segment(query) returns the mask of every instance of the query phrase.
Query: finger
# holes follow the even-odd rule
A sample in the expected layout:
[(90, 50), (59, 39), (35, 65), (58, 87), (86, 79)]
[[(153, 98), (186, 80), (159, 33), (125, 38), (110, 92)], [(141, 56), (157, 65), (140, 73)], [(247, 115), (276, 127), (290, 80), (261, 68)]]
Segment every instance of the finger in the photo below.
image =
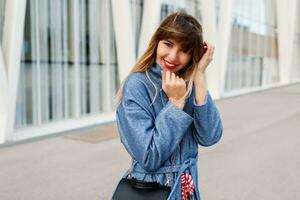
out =
[(207, 42), (206, 43), (205, 50), (205, 54), (208, 55), (210, 53), (211, 49), (211, 44)]
[(207, 55), (210, 56), (211, 56), (214, 50), (212, 45), (210, 44), (208, 44), (208, 45), (207, 49), (208, 47), (207, 51)]
[(205, 41), (205, 46), (208, 47), (210, 46), (210, 43), (206, 42)]
[(212, 45), (208, 43), (207, 47), (208, 51), (211, 51), (212, 47)]
[(165, 73), (162, 69), (161, 73), (162, 75), (162, 82), (164, 85), (165, 79)]
[(171, 75), (171, 82), (177, 83), (176, 82), (176, 78), (175, 73), (172, 72)]
[(170, 71), (168, 71), (170, 70), (166, 71), (165, 78), (165, 82), (168, 83), (170, 82)]
[(176, 82), (175, 80), (176, 85), (179, 85), (180, 84), (180, 80), (178, 76), (176, 76)]
[(183, 83), (185, 83), (185, 80), (182, 78), (180, 78), (180, 82)]
[(214, 47), (215, 46), (211, 45), (210, 54), (210, 56), (213, 56), (214, 51)]
[(180, 78), (179, 82), (180, 80), (180, 84), (185, 85), (186, 86), (185, 82), (183, 78)]

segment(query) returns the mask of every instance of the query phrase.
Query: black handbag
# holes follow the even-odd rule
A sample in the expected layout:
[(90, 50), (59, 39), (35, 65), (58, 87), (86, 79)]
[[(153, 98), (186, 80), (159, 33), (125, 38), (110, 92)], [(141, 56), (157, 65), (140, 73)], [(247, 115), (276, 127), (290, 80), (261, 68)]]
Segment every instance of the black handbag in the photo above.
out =
[[(167, 200), (168, 197), (171, 191), (171, 187), (169, 186), (161, 185), (160, 183), (156, 182), (147, 182), (138, 180), (135, 178), (131, 176), (131, 174), (133, 170), (133, 166), (137, 163), (132, 160), (132, 166), (126, 178), (122, 178), (118, 184), (116, 189), (113, 195), (112, 200)], [(167, 173), (167, 185), (168, 185), (170, 181), (170, 180)], [(174, 159), (176, 158), (172, 156), (173, 158), (171, 163), (175, 163)]]
[(112, 200), (166, 200), (168, 197), (170, 193), (171, 189), (171, 187), (162, 185), (157, 182), (148, 182), (140, 181), (134, 178), (122, 178), (117, 187), (113, 195)]

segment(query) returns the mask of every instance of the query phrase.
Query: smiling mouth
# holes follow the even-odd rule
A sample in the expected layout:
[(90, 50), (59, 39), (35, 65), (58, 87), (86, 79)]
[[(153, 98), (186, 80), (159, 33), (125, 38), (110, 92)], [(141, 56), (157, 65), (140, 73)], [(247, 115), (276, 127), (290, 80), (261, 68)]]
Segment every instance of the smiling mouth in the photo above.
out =
[(163, 61), (164, 67), (166, 67), (168, 70), (173, 71), (177, 65), (169, 62), (163, 59), (164, 63)]

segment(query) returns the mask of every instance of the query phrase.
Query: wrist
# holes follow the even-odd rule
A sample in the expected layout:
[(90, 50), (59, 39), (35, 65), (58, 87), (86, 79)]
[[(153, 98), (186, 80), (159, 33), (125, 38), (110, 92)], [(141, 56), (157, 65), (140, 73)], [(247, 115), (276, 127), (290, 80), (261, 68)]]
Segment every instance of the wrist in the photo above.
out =
[(205, 64), (200, 62), (197, 67), (197, 73), (201, 74), (205, 74), (205, 69), (206, 71), (207, 65)]
[(200, 77), (204, 77), (205, 75), (205, 71), (201, 70), (202, 69), (197, 69), (196, 74), (196, 76)]
[(184, 102), (183, 101), (175, 100), (171, 98), (169, 98), (169, 101), (180, 109), (183, 110), (184, 104)]
[(205, 81), (205, 73), (201, 71), (197, 71), (195, 75), (195, 77), (194, 81), (197, 81), (195, 82), (199, 81), (202, 82), (200, 81)]

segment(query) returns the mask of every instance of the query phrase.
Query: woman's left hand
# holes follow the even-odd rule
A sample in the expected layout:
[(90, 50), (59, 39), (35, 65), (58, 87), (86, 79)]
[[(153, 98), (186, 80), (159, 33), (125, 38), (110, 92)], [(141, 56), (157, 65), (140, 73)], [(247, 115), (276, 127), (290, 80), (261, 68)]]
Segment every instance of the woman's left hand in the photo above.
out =
[(206, 42), (204, 42), (205, 53), (203, 55), (199, 62), (197, 67), (198, 71), (199, 72), (204, 74), (205, 71), (207, 67), (212, 60), (213, 59), (214, 49), (215, 49), (214, 46)]

